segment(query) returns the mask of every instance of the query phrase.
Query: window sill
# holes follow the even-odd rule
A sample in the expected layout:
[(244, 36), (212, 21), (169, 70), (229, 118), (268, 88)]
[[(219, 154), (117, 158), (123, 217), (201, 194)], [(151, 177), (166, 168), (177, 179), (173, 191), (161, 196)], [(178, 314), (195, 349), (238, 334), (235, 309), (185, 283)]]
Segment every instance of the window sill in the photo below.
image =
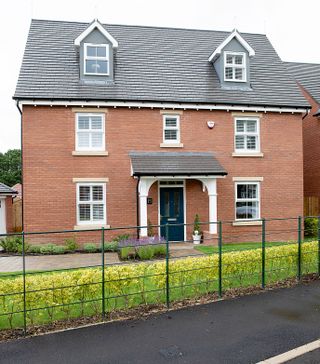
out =
[(108, 151), (73, 151), (72, 154), (74, 156), (108, 156)]
[(232, 225), (235, 226), (260, 226), (262, 225), (262, 221), (258, 220), (252, 220), (254, 221), (247, 220), (249, 221), (233, 221)]
[(183, 148), (184, 145), (181, 143), (161, 143), (160, 146), (162, 148)]
[(260, 158), (264, 157), (264, 153), (245, 153), (233, 152), (232, 155), (232, 157), (245, 157), (245, 158), (247, 157)]
[(107, 229), (110, 228), (110, 225), (99, 225), (91, 224), (93, 225), (87, 224), (89, 225), (76, 225), (74, 226), (74, 230), (94, 230), (98, 229), (97, 230), (102, 228), (102, 227)]

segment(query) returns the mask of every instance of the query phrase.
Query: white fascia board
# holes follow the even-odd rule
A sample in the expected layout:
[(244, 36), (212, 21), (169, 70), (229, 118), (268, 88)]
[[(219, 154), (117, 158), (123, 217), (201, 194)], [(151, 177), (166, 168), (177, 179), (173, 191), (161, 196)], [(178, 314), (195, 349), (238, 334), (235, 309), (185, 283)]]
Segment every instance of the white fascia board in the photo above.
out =
[(84, 108), (87, 107), (111, 107), (115, 108), (119, 107), (136, 108), (153, 108), (175, 110), (215, 110), (238, 111), (245, 112), (265, 112), (293, 113), (306, 113), (309, 108), (281, 107), (248, 106), (236, 105), (229, 105), (203, 104), (181, 103), (172, 103), (150, 102), (103, 101), (75, 101), (35, 100), (25, 100), (21, 99), (18, 103), (19, 105), (48, 106), (52, 107), (57, 106), (73, 107), (76, 106)]
[(208, 60), (210, 62), (211, 62), (217, 58), (221, 53), (222, 49), (234, 38), (236, 38), (239, 42), (248, 52), (250, 57), (254, 56), (255, 55), (255, 51), (238, 32), (236, 29), (216, 48), (216, 49), (210, 56)]
[(86, 29), (86, 30), (79, 35), (75, 40), (74, 42), (75, 46), (80, 46), (80, 44), (93, 30), (97, 28), (105, 37), (107, 39), (111, 42), (113, 48), (117, 48), (118, 47), (118, 43), (115, 39), (101, 24), (96, 18)]

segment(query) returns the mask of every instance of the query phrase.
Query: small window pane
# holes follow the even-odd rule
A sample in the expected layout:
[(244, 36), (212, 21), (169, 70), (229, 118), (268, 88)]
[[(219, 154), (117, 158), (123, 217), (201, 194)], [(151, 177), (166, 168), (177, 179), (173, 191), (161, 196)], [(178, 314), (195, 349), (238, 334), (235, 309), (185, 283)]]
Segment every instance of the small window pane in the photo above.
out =
[(98, 60), (96, 62), (97, 66), (96, 64), (97, 69), (97, 73), (107, 73), (108, 62), (106, 61)]
[(90, 186), (80, 186), (79, 189), (79, 200), (82, 201), (90, 201)]
[(243, 56), (241, 55), (236, 55), (234, 56), (235, 62), (233, 63), (240, 65), (242, 65), (243, 61)]
[(177, 130), (165, 130), (165, 140), (177, 140)]
[(88, 204), (80, 204), (79, 207), (79, 217), (80, 221), (90, 221), (90, 205)]
[(103, 146), (103, 133), (95, 133), (95, 132), (91, 134), (91, 147), (94, 148), (99, 148)]
[(90, 57), (96, 57), (97, 53), (97, 47), (93, 46), (87, 46), (87, 56)]
[(236, 122), (236, 126), (237, 132), (244, 132), (245, 130), (245, 121), (243, 120), (237, 120)]
[(103, 220), (104, 218), (104, 205), (102, 204), (94, 204), (93, 207), (93, 220)]
[(233, 68), (229, 67), (226, 67), (225, 70), (225, 78), (228, 79), (232, 79), (233, 77)]
[(235, 79), (238, 80), (242, 80), (244, 78), (243, 75), (243, 69), (241, 68), (235, 68)]
[(106, 47), (97, 47), (97, 56), (100, 57), (106, 57)]
[(240, 135), (237, 135), (235, 138), (236, 149), (244, 149), (245, 147), (245, 137)]
[(236, 207), (236, 218), (239, 219), (257, 219), (259, 216), (259, 211), (258, 202), (254, 201), (250, 201), (246, 202), (237, 202)]
[(91, 128), (97, 130), (99, 129), (102, 130), (102, 118), (99, 116), (95, 116), (91, 117)]
[(256, 137), (254, 136), (247, 136), (247, 149), (250, 150), (255, 150), (256, 148), (257, 143), (256, 142)]
[(227, 55), (226, 58), (226, 63), (228, 64), (232, 64), (233, 62), (233, 56), (231, 55)]
[(85, 130), (85, 129), (89, 129), (89, 117), (83, 116), (79, 116), (78, 119), (78, 129)]
[(102, 201), (103, 199), (103, 187), (101, 186), (93, 186), (92, 189), (92, 200), (95, 201)]
[(78, 147), (81, 148), (89, 148), (90, 146), (90, 134), (87, 132), (79, 132), (78, 135)]
[(247, 129), (246, 127), (247, 131), (248, 132), (256, 132), (257, 130), (257, 124), (256, 120), (247, 120), (246, 123)]
[(165, 123), (167, 128), (168, 127), (177, 127), (177, 119), (173, 118), (166, 118)]

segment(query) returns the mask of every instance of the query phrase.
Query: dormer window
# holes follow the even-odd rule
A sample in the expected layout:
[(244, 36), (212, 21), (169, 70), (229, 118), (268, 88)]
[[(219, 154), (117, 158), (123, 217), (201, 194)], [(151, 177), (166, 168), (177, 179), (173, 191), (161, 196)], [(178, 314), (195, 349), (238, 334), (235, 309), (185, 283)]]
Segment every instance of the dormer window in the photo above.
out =
[(224, 81), (241, 82), (246, 82), (246, 58), (245, 53), (239, 52), (226, 52), (228, 51), (224, 52)]
[(94, 44), (84, 43), (84, 75), (109, 75), (109, 46), (106, 44)]

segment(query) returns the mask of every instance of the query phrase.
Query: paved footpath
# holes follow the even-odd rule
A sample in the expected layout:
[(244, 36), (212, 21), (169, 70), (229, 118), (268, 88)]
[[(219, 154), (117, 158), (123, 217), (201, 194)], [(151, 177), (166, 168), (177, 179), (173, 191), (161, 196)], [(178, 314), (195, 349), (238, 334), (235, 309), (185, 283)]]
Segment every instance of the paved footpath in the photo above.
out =
[(226, 364), (256, 363), (320, 338), (320, 280), (306, 285), (300, 285), (293, 288), (282, 289), (236, 299), (218, 302), (157, 315), (144, 320), (117, 322), (9, 342), (0, 344), (0, 364), (72, 363), (135, 364), (181, 363), (196, 364)]

